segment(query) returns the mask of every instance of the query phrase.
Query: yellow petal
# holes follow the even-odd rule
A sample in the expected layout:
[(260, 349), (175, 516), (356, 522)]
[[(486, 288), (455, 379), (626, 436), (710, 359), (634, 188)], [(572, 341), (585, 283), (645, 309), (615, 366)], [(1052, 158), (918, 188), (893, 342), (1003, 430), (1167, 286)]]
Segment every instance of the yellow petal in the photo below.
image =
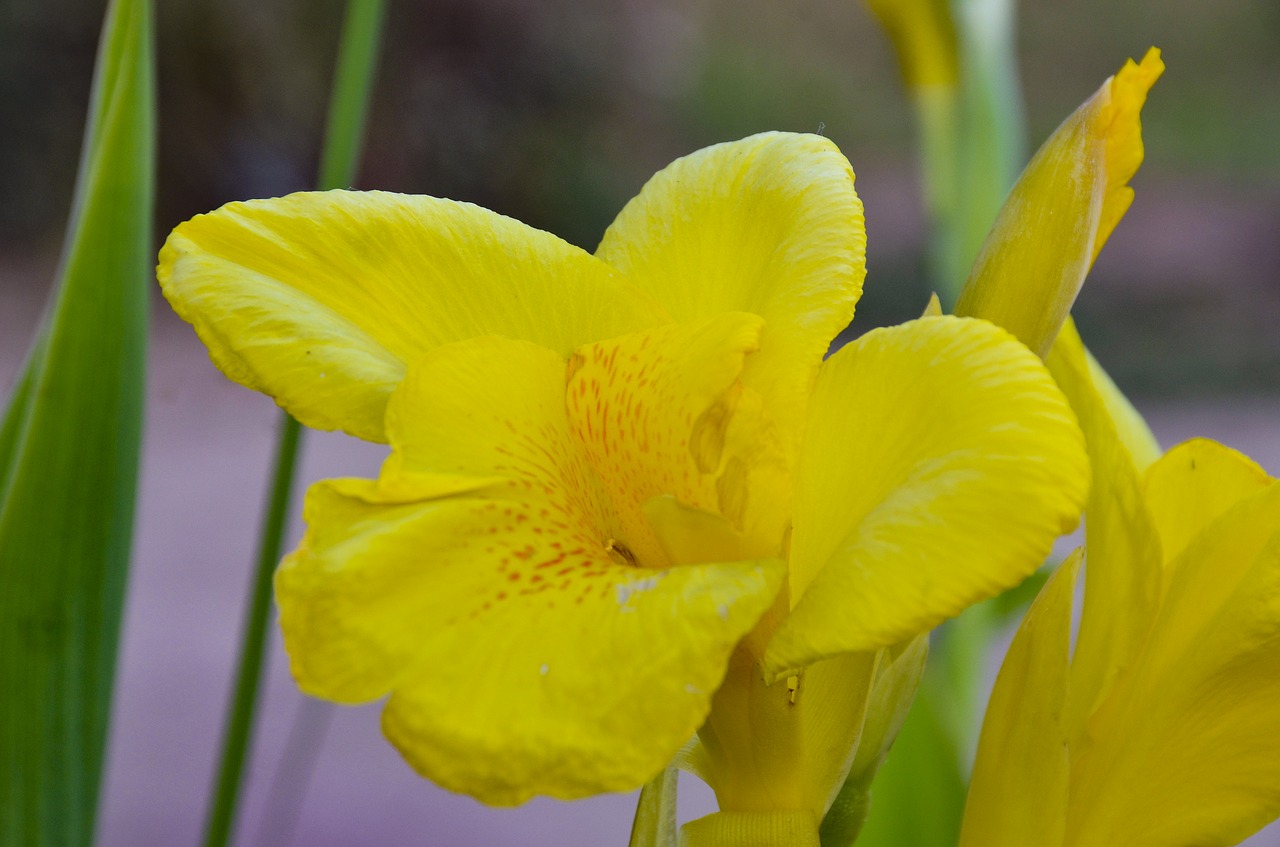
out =
[(1057, 536), (1075, 525), (1088, 488), (1088, 468), (1081, 433), (1069, 408), (1040, 361), (1007, 333), (981, 320), (930, 317), (867, 334), (827, 360), (817, 383), (797, 477), (790, 580), (793, 611), (768, 646), (768, 669), (778, 673), (842, 651), (870, 650), (900, 642), (1019, 582), (1040, 565)]
[(1052, 575), (1024, 618), (1002, 664), (986, 712), (966, 804), (959, 847), (1021, 847), (1032, 844), (1050, 847), (1060, 844), (1065, 830), (1069, 779), (1068, 734), (1063, 714), (1068, 695), (1072, 602), (1083, 550), (1078, 550)]
[(232, 379), (269, 394), (304, 423), (320, 429), (339, 429), (369, 440), (382, 441), (385, 402), (414, 358), (441, 344), (489, 333), (530, 340), (566, 355), (579, 345), (662, 321), (660, 309), (626, 285), (604, 263), (553, 236), (471, 205), (422, 196), (334, 191), (231, 204), (182, 224), (172, 233), (160, 255), (159, 281), (173, 308), (196, 329), (215, 363)]
[(1144, 480), (1144, 496), (1161, 539), (1165, 561), (1173, 560), (1199, 534), (1234, 504), (1266, 487), (1273, 481), (1261, 467), (1247, 456), (1211, 440), (1196, 438), (1174, 447), (1149, 469)]
[(735, 645), (769, 607), (784, 577), (781, 561), (719, 563), (664, 569), (645, 568), (619, 553), (609, 499), (571, 428), (565, 409), (566, 368), (563, 356), (529, 343), (489, 337), (439, 347), (416, 362), (391, 401), (386, 420), (394, 451), (379, 482), (341, 481), (320, 484), (308, 495), (308, 534), (277, 574), (277, 597), (293, 671), (304, 691), (345, 702), (392, 694), (384, 715), (384, 731), (417, 770), (443, 786), (497, 804), (518, 803), (537, 793), (566, 798), (637, 787), (659, 771), (703, 721)]
[(1275, 484), (1238, 502), (1202, 533), (1170, 564), (1170, 587), (1142, 655), (1089, 722), (1085, 736), (1089, 741), (1073, 767), (1067, 845), (1157, 847), (1236, 844), (1280, 813), (1280, 636), (1280, 484)]
[(1152, 48), (1139, 66), (1131, 61), (1067, 119), (1036, 153), (1012, 190), (978, 256), (955, 310), (958, 315), (981, 317), (1003, 326), (1043, 357), (1047, 354), (1077, 295), (1092, 262), (1132, 200), (1133, 193), (1128, 184), (1143, 159), (1139, 114), (1147, 92), (1164, 69), (1158, 51)]
[(1149, 91), (1162, 74), (1165, 67), (1156, 48), (1150, 48), (1139, 64), (1130, 59), (1110, 81), (1109, 98), (1097, 122), (1106, 139), (1106, 185), (1094, 248), (1095, 258), (1132, 202), (1133, 190), (1128, 185), (1143, 161), (1144, 148), (1141, 136), (1140, 113)]
[(1075, 328), (1073, 319), (1069, 317), (1057, 341), (1056, 345), (1072, 345), (1080, 348), (1087, 364), (1089, 376), (1109, 417), (1115, 426), (1119, 439), (1129, 453), (1139, 474), (1145, 472), (1162, 454), (1161, 449), (1145, 420), (1128, 399), (1119, 389), (1097, 360), (1082, 344)]
[(864, 275), (865, 236), (862, 209), (853, 187), (854, 176), (847, 161), (830, 141), (819, 136), (769, 133), (710, 147), (679, 160), (657, 174), (623, 210), (607, 231), (596, 254), (624, 273), (667, 308), (677, 320), (696, 320), (727, 311), (744, 311), (762, 316), (766, 323), (759, 351), (748, 364), (743, 383), (763, 394), (776, 422), (794, 444), (813, 376), (832, 339), (851, 320)]
[(1156, 612), (1162, 579), (1162, 555), (1159, 537), (1143, 495), (1135, 456), (1122, 436), (1113, 409), (1092, 379), (1094, 372), (1072, 323), (1068, 322), (1046, 363), (1076, 413), (1086, 437), (1094, 480), (1086, 511), (1086, 542), (1088, 562), (1085, 572), (1085, 599), (1079, 638), (1073, 662), (1073, 722), (1078, 724), (1104, 694), (1107, 687), (1134, 659)]
[(738, 560), (746, 557), (742, 536), (728, 519), (717, 513), (685, 505), (671, 495), (663, 495), (646, 500), (643, 507), (644, 514), (654, 533), (667, 561), (686, 564)]

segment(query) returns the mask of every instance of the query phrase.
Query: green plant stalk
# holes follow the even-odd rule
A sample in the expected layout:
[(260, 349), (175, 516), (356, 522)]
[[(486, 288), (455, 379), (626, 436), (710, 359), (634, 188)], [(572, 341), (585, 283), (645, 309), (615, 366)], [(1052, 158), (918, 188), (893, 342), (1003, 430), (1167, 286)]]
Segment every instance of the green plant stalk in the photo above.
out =
[(958, 285), (962, 285), (1009, 191), (1026, 162), (1025, 120), (1016, 57), (1015, 8), (1012, 0), (953, 0), (961, 64), (961, 112), (957, 150), (957, 201), (953, 226), (958, 247), (956, 262)]
[(283, 418), (278, 441), (273, 476), (250, 594), (230, 710), (224, 733), (222, 755), (207, 823), (204, 843), (210, 847), (228, 843), (233, 826), (248, 749), (251, 740), (271, 605), (272, 576), (281, 551), (295, 475), (301, 428), (287, 413)]
[(385, 0), (350, 0), (344, 22), (329, 110), (317, 187), (322, 190), (348, 188), (353, 184), (360, 159), (385, 13)]
[(7, 775), (0, 779), (0, 845), (89, 845), (93, 839), (130, 550), (142, 426), (148, 295), (151, 277), (155, 105), (151, 13), (148, 0), (115, 0), (108, 6), (97, 62), (75, 194), (53, 299), (0, 425), (0, 631), (0, 758)]
[(960, 99), (958, 87), (953, 85), (934, 85), (911, 90), (920, 136), (920, 162), (923, 199), (930, 232), (929, 255), (929, 273), (936, 291), (946, 307), (950, 307), (957, 299), (968, 273), (960, 241), (959, 201), (959, 181)]
[[(282, 412), (276, 449), (270, 497), (266, 506), (254, 575), (252, 579), (238, 664), (223, 741), (223, 747), (205, 830), (205, 847), (223, 847), (228, 843), (235, 821), (256, 712), (271, 604), (272, 576), (282, 553), (284, 532), (291, 509), (302, 430), (300, 423)], [(342, 29), (318, 181), (319, 189), (349, 187), (354, 181), (360, 155), (385, 13), (385, 0), (350, 0)]]

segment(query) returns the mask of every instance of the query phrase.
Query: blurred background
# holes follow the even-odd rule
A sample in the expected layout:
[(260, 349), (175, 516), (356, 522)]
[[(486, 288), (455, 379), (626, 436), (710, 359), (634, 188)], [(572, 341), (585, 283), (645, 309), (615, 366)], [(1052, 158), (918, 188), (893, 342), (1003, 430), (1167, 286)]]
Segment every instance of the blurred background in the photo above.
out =
[[(928, 294), (913, 120), (888, 42), (858, 0), (613, 0), (588, 4), (565, 0), (392, 0), (359, 187), (432, 194), (477, 202), (592, 249), (612, 217), (655, 170), (698, 147), (768, 129), (823, 132), (852, 161), (867, 214), (869, 273), (854, 332), (919, 315)], [(1143, 410), (1166, 446), (1196, 433), (1219, 438), (1280, 472), (1280, 119), (1280, 5), (1273, 0), (1024, 0), (1019, 5), (1019, 58), (1033, 148), (1128, 57), (1160, 45), (1169, 68), (1142, 114), (1148, 158), (1134, 183), (1138, 198), (1099, 259), (1075, 311), (1086, 341)], [(156, 296), (136, 562), (129, 600), (101, 832), (106, 845), (195, 844), (228, 687), (276, 419), (272, 402), (225, 382), (213, 369), (193, 335)], [(160, 0), (157, 4), (160, 115), (157, 244), (176, 223), (226, 202), (305, 189), (313, 184), (343, 3), (338, 0)], [(330, 712), (302, 706), (276, 644), (241, 832), (241, 844), (625, 844), (633, 803), (625, 796), (569, 806), (543, 801), (497, 813), (419, 781), (378, 736), (376, 707)], [(69, 205), (103, 3), (80, 0), (4, 0), (0, 16), (0, 392), (10, 387), (52, 280)], [(372, 475), (382, 455), (377, 448), (328, 434), (308, 441), (304, 476)], [(707, 793), (692, 785), (682, 818), (710, 811)]]

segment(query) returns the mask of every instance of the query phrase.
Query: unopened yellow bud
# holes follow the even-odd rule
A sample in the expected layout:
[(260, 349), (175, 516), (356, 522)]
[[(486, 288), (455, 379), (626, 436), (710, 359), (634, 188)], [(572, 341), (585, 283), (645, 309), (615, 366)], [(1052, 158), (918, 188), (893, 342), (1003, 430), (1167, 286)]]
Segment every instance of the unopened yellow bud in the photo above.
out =
[(1132, 201), (1133, 192), (1128, 183), (1144, 158), (1139, 114), (1147, 93), (1164, 69), (1158, 50), (1152, 47), (1139, 65), (1131, 60), (1058, 128), (1038, 151), (1013, 188), (983, 246), (955, 308), (956, 314), (985, 318), (1007, 329), (1041, 356), (1046, 356), (1068, 315), (1093, 260)]
[(867, 0), (867, 5), (887, 32), (896, 50), (903, 78), (908, 87), (913, 89), (932, 86), (954, 86), (958, 78), (958, 59), (957, 38), (948, 0)]

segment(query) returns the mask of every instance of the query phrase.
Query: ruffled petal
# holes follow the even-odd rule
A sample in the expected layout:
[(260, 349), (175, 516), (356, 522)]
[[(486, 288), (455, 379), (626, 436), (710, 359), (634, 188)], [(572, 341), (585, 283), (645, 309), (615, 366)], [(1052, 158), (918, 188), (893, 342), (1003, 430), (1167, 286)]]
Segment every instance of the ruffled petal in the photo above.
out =
[(178, 226), (161, 250), (158, 276), (165, 295), (181, 317), (192, 323), (215, 363), (232, 379), (266, 393), (310, 427), (341, 430), (373, 441), (384, 441), (383, 416), (387, 400), (413, 359), (441, 344), (487, 334), (529, 340), (566, 355), (579, 345), (663, 321), (662, 309), (627, 285), (604, 263), (553, 236), (472, 205), (429, 197), (370, 192), (333, 191), (230, 204)]
[(394, 450), (379, 481), (341, 480), (317, 485), (307, 497), (308, 534), (277, 574), (277, 593), (292, 669), (304, 691), (351, 703), (391, 693), (383, 729), (414, 767), (443, 786), (495, 804), (518, 803), (537, 793), (566, 798), (637, 787), (657, 773), (703, 721), (735, 645), (770, 605), (784, 577), (781, 560), (716, 563), (665, 569), (646, 568), (622, 553), (611, 503), (565, 413), (566, 361), (560, 354), (522, 341), (482, 338), (439, 347), (416, 362), (389, 404), (387, 426)]
[(797, 478), (790, 579), (792, 611), (769, 645), (765, 661), (771, 671), (782, 672), (840, 652), (876, 649), (902, 641), (1017, 583), (1041, 564), (1056, 537), (1075, 526), (1088, 489), (1089, 472), (1082, 436), (1068, 405), (1039, 360), (1007, 333), (985, 322), (944, 317), (926, 318), (867, 334), (827, 360), (816, 386)]
[(762, 316), (766, 323), (759, 353), (751, 358), (743, 378), (746, 385), (760, 392), (780, 428), (794, 445), (814, 374), (833, 337), (851, 320), (865, 273), (865, 236), (862, 207), (853, 187), (854, 176), (847, 161), (829, 140), (813, 135), (769, 133), (707, 148), (678, 160), (657, 174), (623, 210), (607, 231), (596, 253), (664, 305), (677, 320), (696, 320), (727, 311), (746, 311)]

